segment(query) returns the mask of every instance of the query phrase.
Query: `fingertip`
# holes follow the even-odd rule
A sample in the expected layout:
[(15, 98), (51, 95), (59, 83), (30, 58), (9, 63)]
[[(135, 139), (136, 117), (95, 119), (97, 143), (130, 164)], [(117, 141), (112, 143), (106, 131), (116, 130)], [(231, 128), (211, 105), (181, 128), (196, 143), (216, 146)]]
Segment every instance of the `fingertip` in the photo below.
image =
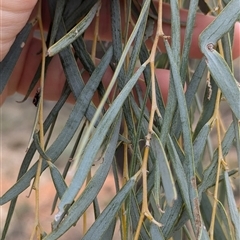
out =
[(155, 72), (157, 79), (158, 85), (162, 95), (164, 103), (168, 102), (167, 101), (168, 94), (169, 88), (170, 75), (170, 71), (166, 69), (156, 69)]
[(240, 23), (238, 22), (236, 22), (235, 25), (234, 32), (233, 47), (233, 59), (235, 59), (239, 57), (240, 55)]
[(26, 1), (19, 0), (11, 1), (5, 0), (1, 0), (0, 13), (1, 18), (0, 25), (0, 61), (2, 61), (7, 54), (17, 35), (19, 33), (26, 23), (37, 1), (38, 0), (24, 0)]

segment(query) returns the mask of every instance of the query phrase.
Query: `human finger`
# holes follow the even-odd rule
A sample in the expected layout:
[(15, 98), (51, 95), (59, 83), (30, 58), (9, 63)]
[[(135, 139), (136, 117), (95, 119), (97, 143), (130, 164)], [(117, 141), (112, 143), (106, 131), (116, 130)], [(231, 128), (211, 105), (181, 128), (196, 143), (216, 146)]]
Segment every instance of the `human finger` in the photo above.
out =
[[(205, 15), (201, 13), (197, 13), (196, 16), (190, 48), (190, 52), (189, 54), (190, 58), (200, 59), (203, 55), (200, 49), (198, 44), (198, 40), (199, 36), (202, 32), (215, 18), (215, 17), (209, 15)], [(100, 13), (99, 38), (104, 41), (111, 41), (111, 25), (109, 24), (111, 21), (111, 17), (109, 13), (110, 11), (110, 5), (103, 1)], [(169, 4), (163, 3), (162, 17), (163, 23), (163, 31), (166, 36), (171, 36), (171, 18), (170, 20), (171, 13), (171, 9)], [(234, 59), (240, 56), (240, 23), (237, 22), (235, 25), (235, 33), (233, 43), (233, 57)], [(183, 46), (186, 28), (187, 19), (188, 15), (188, 10), (180, 9), (180, 18), (181, 32), (180, 30), (181, 38), (181, 46)], [(95, 22), (93, 21), (91, 25), (88, 28), (85, 33), (85, 39), (93, 39), (94, 33)], [(160, 39), (158, 43), (158, 46), (162, 52), (166, 52), (164, 42)], [(148, 39), (147, 44), (150, 49), (152, 45), (152, 41)], [(152, 36), (154, 37), (157, 29), (156, 22)], [(158, 7), (158, 1), (154, 0), (154, 3), (157, 9)]]
[(38, 0), (23, 0), (25, 1), (19, 0), (12, 1), (6, 0), (1, 0), (0, 9), (0, 14), (1, 18), (0, 25), (0, 61), (2, 61), (4, 57), (5, 57), (16, 37), (16, 36), (24, 26), (26, 23), (37, 1)]
[[(51, 61), (51, 63), (49, 64), (45, 78), (44, 99), (48, 100), (52, 100), (54, 101), (58, 99), (61, 95), (63, 87), (65, 83), (66, 77), (63, 70), (59, 57), (55, 56)], [(20, 80), (16, 90), (21, 94), (25, 95), (37, 69), (40, 63), (41, 59), (38, 53), (41, 48), (41, 43), (38, 39), (34, 39), (31, 43), (26, 58), (26, 62), (24, 66), (23, 73)], [(156, 72), (157, 79), (162, 92), (163, 97), (166, 101), (167, 97), (169, 78), (169, 71), (162, 69), (157, 69)], [(106, 89), (111, 80), (113, 73), (110, 67), (108, 67), (103, 77), (102, 82)], [(83, 78), (86, 83), (90, 76), (84, 71)], [(145, 84), (140, 82), (141, 89), (144, 93), (146, 88)], [(74, 103), (75, 100), (72, 95), (68, 100), (68, 102)], [(36, 90), (39, 86), (36, 86), (32, 92), (30, 96), (33, 97)], [(94, 102), (97, 106), (98, 100), (95, 95)], [(95, 61), (99, 63), (99, 60)]]

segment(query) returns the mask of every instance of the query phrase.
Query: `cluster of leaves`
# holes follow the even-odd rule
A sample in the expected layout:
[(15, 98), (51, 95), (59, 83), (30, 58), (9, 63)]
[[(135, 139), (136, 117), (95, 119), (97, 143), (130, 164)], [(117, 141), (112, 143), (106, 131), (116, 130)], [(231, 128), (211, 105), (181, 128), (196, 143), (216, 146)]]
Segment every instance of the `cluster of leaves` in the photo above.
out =
[[(132, 239), (136, 231), (139, 220), (142, 215), (141, 208), (145, 194), (140, 180), (144, 151), (149, 148), (148, 162), (147, 189), (148, 208), (155, 220), (161, 223), (162, 228), (147, 218), (141, 225), (139, 239), (168, 239), (174, 235), (176, 239), (189, 238), (209, 239), (208, 231), (213, 223), (214, 239), (240, 239), (239, 216), (229, 178), (239, 170), (220, 168), (232, 145), (236, 149), (238, 161), (240, 165), (239, 106), (239, 88), (232, 73), (231, 44), (233, 37), (233, 26), (239, 17), (240, 5), (238, 0), (231, 0), (212, 24), (200, 36), (201, 49), (205, 56), (194, 67), (193, 74), (187, 74), (189, 63), (189, 48), (197, 9), (199, 1), (190, 1), (189, 12), (184, 45), (180, 60), (180, 45), (179, 41), (180, 27), (178, 6), (175, 1), (171, 1), (173, 31), (171, 37), (173, 50), (165, 40), (168, 64), (163, 64), (171, 67), (171, 77), (167, 103), (165, 107), (160, 90), (156, 84), (156, 100), (161, 116), (155, 116), (150, 145), (143, 148), (140, 140), (149, 134), (149, 123), (150, 113), (145, 103), (152, 101), (151, 87), (152, 87), (150, 66), (145, 64), (150, 55), (144, 41), (148, 21), (150, 17), (149, 12), (158, 13), (150, 0), (145, 1), (140, 12), (136, 12), (136, 1), (126, 1), (131, 7), (129, 13), (138, 17), (132, 32), (122, 50), (122, 38), (119, 0), (109, 1), (111, 8), (112, 41), (107, 49), (102, 46), (104, 53), (97, 67), (93, 62), (85, 45), (83, 34), (95, 16), (99, 6), (99, 1), (49, 0), (49, 7), (53, 21), (47, 38), (48, 50), (45, 67), (47, 69), (53, 55), (58, 53), (66, 76), (66, 85), (60, 98), (44, 121), (43, 129), (50, 139), (59, 112), (71, 92), (77, 100), (64, 127), (54, 142), (43, 150), (37, 131), (33, 135), (33, 140), (22, 162), (17, 181), (0, 199), (1, 205), (11, 201), (2, 237), (5, 238), (17, 201), (18, 195), (30, 185), (31, 181), (36, 175), (38, 163), (29, 168), (35, 152), (38, 151), (43, 161), (41, 172), (49, 167), (59, 202), (54, 204), (59, 210), (54, 218), (51, 233), (42, 234), (42, 238), (47, 240), (59, 238), (81, 218), (88, 207), (93, 203), (96, 220), (84, 235), (83, 239), (112, 239), (116, 226), (116, 222), (119, 218), (122, 239)], [(5, 86), (15, 64), (21, 51), (20, 45), (27, 39), (32, 27), (32, 23), (28, 23), (18, 36), (9, 54), (1, 64), (4, 71), (1, 88)], [(70, 157), (79, 162), (74, 176), (68, 186), (64, 180), (72, 162), (68, 162), (62, 175), (55, 163), (76, 133), (78, 135)], [(103, 211), (99, 210), (97, 196), (105, 181), (111, 167), (114, 171), (116, 194)], [(222, 94), (228, 103), (228, 111), (232, 113), (232, 122), (224, 134), (217, 127), (220, 121), (219, 108)], [(197, 95), (201, 81), (207, 68), (210, 72), (211, 93), (207, 84), (202, 106)], [(99, 152), (103, 155), (103, 161), (80, 195), (79, 192), (83, 185)], [(123, 184), (118, 183), (122, 177), (116, 166), (115, 153), (118, 148), (129, 153), (124, 155)], [(108, 66), (112, 67), (113, 75), (109, 86), (106, 90), (101, 81)], [(220, 136), (217, 149), (213, 149), (210, 136), (211, 130), (215, 125)], [(213, 186), (214, 190), (223, 189), (225, 193), (215, 206), (217, 199), (206, 191)], [(85, 85), (76, 61), (80, 61), (90, 76), (88, 81)], [(225, 59), (211, 46), (222, 38)], [(41, 74), (40, 66), (27, 92), (26, 99), (37, 83)], [(142, 72), (146, 86), (146, 93), (141, 92), (137, 82)], [(102, 101), (97, 108), (91, 101), (97, 90)], [(110, 92), (117, 80), (117, 93), (111, 102), (108, 98)], [(205, 157), (211, 160), (207, 166), (202, 165)], [(198, 120), (193, 117), (195, 113), (201, 114)], [(165, 56), (161, 55), (158, 60), (159, 65)], [(187, 91), (183, 91), (183, 84), (187, 84)], [(133, 88), (137, 92), (134, 99)], [(138, 60), (140, 64), (135, 72)]]

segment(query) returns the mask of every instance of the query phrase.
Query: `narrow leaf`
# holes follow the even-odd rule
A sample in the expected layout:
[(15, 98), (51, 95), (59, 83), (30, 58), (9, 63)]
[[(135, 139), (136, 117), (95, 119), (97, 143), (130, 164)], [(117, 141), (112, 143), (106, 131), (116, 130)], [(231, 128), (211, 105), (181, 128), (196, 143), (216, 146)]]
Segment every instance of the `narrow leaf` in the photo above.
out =
[[(205, 58), (202, 58), (194, 72), (191, 80), (190, 83), (189, 83), (185, 94), (187, 106), (188, 111), (192, 110), (191, 109), (192, 104), (194, 103), (194, 99), (196, 95), (200, 82), (202, 78), (207, 65), (206, 64)], [(174, 126), (174, 131), (176, 138), (179, 138), (179, 136), (182, 130), (181, 126), (181, 122), (179, 120), (179, 109), (177, 109), (177, 112), (174, 117), (174, 121), (173, 128)]]
[[(102, 58), (101, 62), (95, 70), (95, 72), (90, 78), (88, 82), (82, 91), (75, 105), (71, 114), (70, 115), (65, 127), (58, 137), (52, 145), (46, 152), (47, 156), (52, 159), (54, 163), (65, 148), (71, 139), (80, 123), (88, 106), (89, 102), (89, 99), (91, 99), (111, 59), (112, 54), (111, 47), (105, 55), (104, 62)], [(16, 183), (1, 199), (0, 203), (2, 204), (6, 201), (12, 200), (7, 197), (13, 196), (11, 194), (15, 195), (16, 193), (14, 189), (17, 189), (18, 194), (19, 193), (29, 186), (31, 179), (35, 174), (37, 166), (36, 163), (21, 179), (21, 180)], [(44, 163), (42, 167), (42, 170), (46, 168), (48, 164)], [(85, 103), (85, 108), (83, 108), (83, 103)]]
[(200, 214), (198, 211), (198, 199), (196, 186), (195, 171), (192, 140), (189, 120), (186, 102), (183, 91), (183, 88), (181, 82), (181, 78), (178, 69), (178, 67), (173, 56), (172, 51), (166, 38), (164, 41), (167, 51), (171, 67), (174, 85), (178, 103), (180, 113), (180, 117), (182, 128), (184, 143), (185, 158), (188, 165), (188, 173), (187, 178), (189, 193), (189, 195), (192, 211), (191, 211), (194, 215), (194, 219), (190, 218), (193, 227), (196, 235), (198, 236), (200, 229), (199, 223), (201, 223), (201, 219), (199, 219)]
[(205, 54), (207, 58), (207, 65), (216, 83), (221, 90), (229, 104), (232, 110), (237, 118), (240, 119), (240, 112), (239, 101), (235, 101), (240, 99), (240, 88), (230, 69), (229, 68), (218, 52), (214, 50), (209, 50), (211, 51), (206, 51)]
[(167, 203), (170, 206), (172, 206), (177, 197), (176, 192), (175, 186), (173, 178), (167, 158), (165, 152), (163, 148), (160, 140), (155, 133), (152, 135), (151, 144), (151, 149), (153, 152), (156, 159), (157, 164), (159, 165), (160, 173), (165, 194)]
[[(203, 179), (201, 183), (198, 188), (199, 195), (199, 199), (201, 199), (201, 196), (203, 192), (211, 186), (215, 182), (217, 169), (218, 153), (218, 149), (216, 149), (212, 158), (211, 163), (203, 173)], [(226, 133), (223, 140), (222, 140), (221, 144), (223, 152), (223, 156), (225, 156), (229, 151), (233, 143), (234, 137), (234, 128), (233, 124), (231, 124)]]
[(57, 239), (69, 229), (80, 217), (84, 213), (88, 207), (96, 197), (106, 179), (108, 173), (112, 162), (117, 143), (120, 126), (121, 120), (121, 116), (119, 116), (118, 120), (110, 138), (109, 139), (109, 144), (105, 153), (103, 162), (84, 190), (83, 192), (70, 208), (67, 215), (59, 225), (59, 220), (61, 220), (61, 211), (55, 216), (55, 220), (53, 224), (54, 229), (52, 233), (50, 233), (45, 239)]
[(226, 194), (228, 202), (229, 210), (231, 219), (234, 226), (235, 232), (235, 239), (240, 239), (240, 227), (239, 229), (240, 221), (240, 217), (239, 212), (236, 205), (235, 199), (232, 188), (227, 171), (224, 171), (224, 179), (226, 190)]
[(178, 222), (179, 218), (179, 214), (181, 213), (183, 202), (180, 191), (180, 190), (177, 184), (176, 186), (177, 194), (178, 197), (176, 201), (174, 201), (174, 205), (171, 207), (168, 206), (166, 207), (162, 217), (161, 216), (160, 222), (163, 224), (162, 231), (164, 235), (164, 237), (168, 239), (171, 235), (173, 231), (173, 229), (176, 223)]
[(165, 240), (165, 239), (160, 228), (155, 224), (153, 223), (150, 224), (150, 229), (151, 239), (154, 240)]
[(51, 56), (55, 55), (67, 46), (69, 45), (79, 37), (85, 31), (92, 21), (94, 17), (99, 6), (100, 2), (97, 2), (92, 8), (86, 16), (71, 30), (63, 37), (59, 40), (53, 45), (48, 49), (48, 55)]
[[(226, 240), (230, 240), (232, 238), (228, 237), (230, 236), (230, 232), (224, 232), (225, 222), (223, 221), (224, 219), (219, 218), (219, 212), (220, 214), (219, 205), (221, 204), (217, 204), (217, 209), (216, 213), (217, 213), (215, 220), (214, 231), (214, 239)], [(210, 201), (208, 196), (205, 193), (202, 195), (202, 199), (200, 207), (201, 209), (202, 216), (206, 229), (208, 230), (210, 226), (212, 215), (212, 204)], [(223, 226), (221, 226), (221, 224), (222, 222)]]
[[(26, 172), (33, 158), (34, 152), (35, 154), (36, 148), (35, 143), (33, 142), (27, 152), (24, 158), (21, 166), (19, 171), (18, 180), (4, 195), (0, 197), (0, 205), (2, 205), (9, 201), (13, 199), (17, 196), (29, 186), (30, 186), (30, 182), (33, 177), (35, 176), (37, 166), (37, 162), (26, 174)], [(64, 93), (59, 100), (55, 105), (49, 114), (44, 123), (44, 134), (47, 131), (55, 117), (58, 113), (67, 99), (70, 93), (70, 89), (66, 88)], [(46, 168), (47, 164), (44, 162), (42, 170)]]
[(136, 179), (133, 176), (123, 187), (118, 193), (104, 210), (97, 220), (96, 220), (88, 231), (85, 235), (82, 240), (94, 239), (95, 240), (101, 239), (102, 236), (108, 228), (116, 216), (117, 213), (121, 207), (122, 204), (132, 189), (135, 184)]
[(193, 139), (195, 139), (195, 138), (201, 130), (204, 125), (209, 121), (212, 116), (213, 116), (216, 103), (217, 95), (218, 88), (215, 82), (211, 76), (210, 79), (208, 83), (207, 84), (204, 96), (203, 104), (203, 108), (200, 119), (199, 120), (196, 127), (193, 135)]
[[(1, 205), (11, 200), (7, 216), (2, 233), (2, 239), (4, 239), (5, 238), (11, 221), (17, 201), (18, 197), (17, 196), (30, 185), (28, 183), (22, 187), (18, 188), (18, 182), (12, 186), (11, 189), (0, 198), (0, 205)], [(70, 93), (70, 89), (66, 88), (63, 94), (60, 99), (55, 105), (49, 114), (47, 118), (44, 123), (44, 131), (46, 132), (49, 127), (51, 123), (54, 119), (57, 113), (58, 113), (68, 97)], [(17, 179), (19, 180), (26, 172), (32, 160), (34, 154), (36, 150), (35, 143), (33, 142), (27, 152), (22, 162), (18, 175)], [(29, 179), (31, 180), (32, 177), (30, 175)]]
[(67, 186), (61, 174), (55, 165), (50, 161), (48, 161), (48, 163), (50, 170), (52, 178), (55, 188), (57, 191), (58, 197), (61, 199), (63, 195), (67, 188)]
[[(143, 70), (144, 70), (145, 66), (141, 66), (131, 79), (127, 83), (106, 113), (100, 122), (97, 128), (84, 151), (80, 164), (68, 189), (65, 193), (59, 205), (60, 212), (64, 212), (65, 205), (71, 204), (81, 187), (84, 182), (88, 172), (92, 165), (94, 158), (99, 150), (107, 132), (119, 111), (120, 111), (123, 104)], [(76, 186), (72, 184), (77, 180), (73, 179), (78, 179), (78, 185)]]
[(240, 132), (239, 123), (238, 119), (234, 116), (233, 117), (233, 123), (235, 131), (236, 147), (237, 156), (238, 162), (238, 169), (240, 169)]
[[(132, 193), (129, 197), (128, 211), (131, 219), (132, 225), (132, 227), (135, 231), (137, 228), (137, 226), (140, 215), (139, 202), (138, 203), (136, 196), (133, 190)], [(141, 228), (140, 233), (140, 234), (143, 239), (149, 239), (149, 237), (150, 237), (146, 227), (146, 225), (144, 222)], [(142, 194), (141, 196), (141, 201), (142, 199)], [(138, 192), (138, 196), (140, 195)], [(152, 188), (147, 188), (150, 189)], [(140, 199), (139, 197), (138, 199)]]
[[(233, 75), (231, 71), (226, 63), (222, 58), (214, 49), (214, 45), (223, 35), (229, 31), (237, 20), (240, 14), (240, 7), (239, 0), (232, 0), (221, 12), (209, 26), (204, 30), (200, 36), (199, 40), (202, 51), (206, 57), (207, 64), (210, 71), (214, 79), (226, 98), (228, 102), (236, 117), (240, 120), (240, 113), (239, 102), (235, 100), (239, 98), (240, 94), (240, 90), (236, 80)], [(227, 17), (231, 14), (231, 18)]]
[(54, 43), (61, 20), (64, 9), (66, 2), (66, 0), (58, 0), (56, 3), (56, 7), (55, 9), (53, 21), (51, 31), (50, 40), (49, 44), (50, 46)]
[(36, 23), (32, 22), (28, 22), (17, 36), (14, 42), (5, 58), (0, 62), (0, 71), (1, 69), (0, 76), (0, 80), (1, 78), (0, 85), (0, 93), (1, 95), (3, 91), (5, 86), (6, 85), (9, 78), (12, 73), (15, 66), (24, 47), (26, 41), (31, 31), (33, 26)]
[(209, 133), (211, 129), (211, 128), (209, 124), (205, 124), (197, 136), (193, 143), (193, 148), (195, 164), (196, 168), (197, 168), (201, 161), (207, 141), (208, 135), (209, 137)]
[(75, 98), (76, 99), (77, 99), (81, 92), (84, 86), (84, 82), (79, 69), (77, 65), (77, 63), (75, 59), (72, 51), (70, 47), (71, 46), (68, 46), (62, 50), (59, 54), (60, 58), (63, 68), (66, 78)]
[(196, 16), (196, 15), (198, 8), (198, 2), (200, 1), (194, 0), (189, 2), (189, 7), (185, 33), (184, 40), (183, 49), (181, 59), (181, 66), (180, 73), (182, 81), (185, 82), (187, 70), (187, 67), (189, 59), (189, 55), (192, 38), (194, 31), (194, 27)]
[(187, 211), (192, 222), (194, 221), (194, 218), (191, 206), (190, 200), (190, 193), (188, 185), (188, 180), (183, 167), (174, 146), (172, 139), (169, 136), (169, 152), (171, 157), (171, 161), (177, 178), (178, 184), (181, 190), (183, 200), (186, 206)]

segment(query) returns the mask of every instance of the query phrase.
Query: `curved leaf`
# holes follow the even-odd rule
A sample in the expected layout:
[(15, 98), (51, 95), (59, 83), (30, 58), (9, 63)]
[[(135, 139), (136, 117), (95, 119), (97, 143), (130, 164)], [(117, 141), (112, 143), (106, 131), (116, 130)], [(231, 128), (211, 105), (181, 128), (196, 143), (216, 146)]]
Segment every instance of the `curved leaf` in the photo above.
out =
[(178, 102), (179, 109), (180, 113), (180, 118), (182, 126), (184, 144), (185, 158), (186, 162), (188, 165), (187, 179), (189, 192), (189, 197), (191, 205), (191, 211), (190, 212), (194, 214), (194, 219), (190, 217), (192, 225), (196, 235), (198, 236), (201, 226), (200, 227), (201, 222), (198, 206), (199, 206), (196, 186), (194, 158), (193, 151), (192, 139), (191, 134), (190, 125), (187, 108), (186, 101), (184, 96), (183, 89), (180, 76), (177, 65), (173, 56), (172, 51), (166, 38), (164, 41), (167, 51), (172, 71), (171, 71)]
[[(127, 83), (113, 103), (101, 120), (97, 128), (89, 142), (82, 155), (80, 164), (68, 189), (65, 193), (59, 205), (59, 212), (64, 213), (65, 205), (67, 206), (72, 203), (73, 200), (77, 194), (85, 180), (94, 160), (94, 158), (99, 150), (107, 132), (115, 118), (121, 109), (123, 104), (143, 70), (144, 70), (145, 66), (141, 66), (131, 79)], [(73, 184), (76, 180), (73, 179), (78, 179), (78, 185)]]
[(49, 56), (52, 56), (56, 54), (69, 45), (79, 37), (85, 31), (92, 21), (94, 17), (99, 6), (99, 2), (97, 2), (92, 8), (86, 16), (71, 30), (63, 37), (59, 40), (53, 45), (49, 48), (47, 52)]
[(0, 62), (0, 70), (1, 68), (0, 77), (1, 81), (0, 82), (0, 93), (1, 95), (3, 91), (11, 74), (24, 47), (26, 41), (31, 31), (34, 24), (34, 22), (28, 22), (17, 36), (14, 42), (5, 58)]
[(188, 180), (183, 167), (179, 158), (176, 150), (171, 138), (169, 136), (169, 143), (170, 141), (169, 148), (169, 152), (171, 157), (171, 161), (173, 165), (174, 170), (177, 177), (177, 181), (182, 193), (182, 198), (185, 204), (187, 211), (192, 222), (194, 222), (194, 217), (192, 211), (190, 200), (190, 193), (188, 184)]
[[(218, 154), (218, 149), (216, 149), (212, 158), (211, 163), (203, 173), (203, 179), (201, 183), (198, 188), (199, 195), (199, 199), (201, 199), (201, 196), (204, 191), (211, 186), (215, 181), (217, 168)], [(221, 144), (223, 152), (223, 156), (225, 156), (228, 152), (232, 145), (234, 138), (234, 128), (233, 124), (231, 124), (227, 131)]]
[[(33, 158), (34, 154), (36, 150), (36, 147), (34, 142), (33, 141), (27, 152), (24, 158), (21, 166), (19, 171), (18, 180), (4, 195), (0, 197), (0, 205), (2, 205), (11, 200), (18, 196), (21, 192), (25, 190), (30, 184), (31, 179), (34, 177), (36, 170), (36, 163), (27, 173), (27, 170)], [(71, 90), (67, 87), (59, 100), (55, 105), (49, 114), (44, 123), (44, 130), (45, 134), (46, 132), (50, 126), (53, 120), (54, 122), (55, 117), (58, 113), (69, 96)], [(44, 166), (47, 167), (47, 165), (45, 162)]]
[[(238, 19), (240, 15), (240, 7), (239, 0), (232, 0), (221, 12), (216, 18), (201, 34), (199, 38), (200, 47), (202, 51), (206, 57), (206, 61), (209, 69), (216, 83), (219, 87), (226, 98), (228, 102), (236, 117), (240, 120), (240, 113), (239, 102), (235, 100), (240, 98), (240, 89), (231, 71), (228, 66), (224, 60), (214, 49), (214, 44), (221, 38), (223, 34), (227, 33), (233, 26)], [(229, 14), (231, 17), (229, 18)]]
[(120, 115), (116, 124), (115, 129), (113, 129), (112, 135), (109, 139), (109, 143), (105, 152), (104, 156), (104, 160), (95, 174), (89, 182), (83, 192), (80, 196), (73, 204), (69, 209), (67, 215), (59, 225), (60, 218), (61, 213), (60, 212), (55, 216), (55, 220), (53, 224), (53, 231), (44, 239), (57, 239), (69, 229), (81, 216), (96, 197), (106, 179), (108, 173), (113, 159), (114, 154), (117, 144), (118, 136), (120, 128), (121, 121), (121, 117)]
[[(95, 91), (111, 59), (112, 53), (112, 49), (110, 48), (105, 55), (104, 62), (103, 59), (95, 70), (91, 77), (79, 96), (75, 105), (62, 132), (59, 135), (55, 141), (51, 146), (46, 152), (46, 155), (55, 162), (67, 145), (72, 138), (75, 132), (84, 116), (84, 114)], [(32, 178), (34, 177), (36, 171), (37, 165), (35, 164), (6, 194), (2, 197), (0, 203), (3, 204), (8, 200), (8, 201), (28, 187)], [(45, 162), (42, 167), (42, 171), (48, 166)], [(17, 192), (15, 191), (17, 188)], [(11, 198), (7, 198), (11, 196)]]
[(239, 230), (240, 217), (239, 212), (236, 205), (235, 199), (229, 178), (227, 171), (224, 172), (224, 177), (225, 183), (228, 202), (229, 210), (231, 219), (234, 226), (235, 232), (235, 239), (240, 239), (240, 228)]
[(108, 228), (116, 216), (117, 213), (121, 207), (122, 204), (132, 189), (135, 184), (136, 179), (133, 176), (123, 187), (113, 199), (100, 215), (85, 235), (82, 240), (94, 239), (96, 240), (101, 239), (102, 236)]
[(162, 181), (163, 186), (165, 193), (167, 204), (170, 206), (172, 206), (177, 197), (176, 192), (175, 186), (172, 174), (170, 170), (170, 167), (166, 155), (159, 138), (155, 134), (152, 135), (151, 144), (151, 149), (154, 153), (156, 160), (156, 161), (159, 166), (160, 174)]

